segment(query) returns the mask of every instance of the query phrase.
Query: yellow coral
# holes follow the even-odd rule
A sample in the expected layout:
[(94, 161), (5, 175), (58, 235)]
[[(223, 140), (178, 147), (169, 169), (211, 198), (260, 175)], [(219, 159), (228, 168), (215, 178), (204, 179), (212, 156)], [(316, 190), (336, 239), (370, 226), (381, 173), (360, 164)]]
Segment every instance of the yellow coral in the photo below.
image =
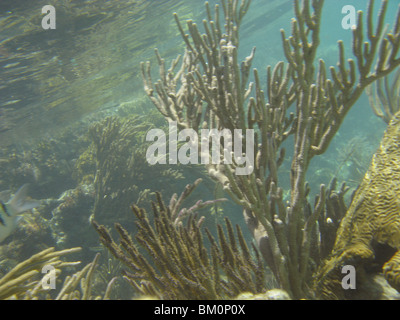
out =
[(357, 280), (357, 288), (362, 287), (368, 279), (371, 272), (379, 272), (383, 270), (385, 278), (392, 287), (399, 291), (400, 287), (400, 232), (400, 150), (400, 111), (393, 118), (389, 125), (378, 150), (373, 157), (370, 167), (355, 195), (346, 215), (343, 220), (338, 231), (336, 241), (332, 253), (327, 261), (322, 266), (316, 276), (316, 291), (319, 298), (347, 298), (357, 297), (358, 290), (345, 291), (341, 285), (342, 274), (340, 269), (345, 265), (352, 265), (356, 268)]

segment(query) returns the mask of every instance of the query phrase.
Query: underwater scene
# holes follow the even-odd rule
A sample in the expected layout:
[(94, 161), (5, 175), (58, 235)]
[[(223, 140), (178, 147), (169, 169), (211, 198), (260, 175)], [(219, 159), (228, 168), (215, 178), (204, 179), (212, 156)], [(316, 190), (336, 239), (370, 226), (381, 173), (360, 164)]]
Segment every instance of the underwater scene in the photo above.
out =
[[(399, 0), (110, 0), (0, 0), (0, 300), (400, 300), (400, 5)], [(153, 313), (186, 316), (186, 309), (165, 309)], [(244, 311), (224, 308), (223, 314)], [(220, 314), (218, 308), (206, 310)]]

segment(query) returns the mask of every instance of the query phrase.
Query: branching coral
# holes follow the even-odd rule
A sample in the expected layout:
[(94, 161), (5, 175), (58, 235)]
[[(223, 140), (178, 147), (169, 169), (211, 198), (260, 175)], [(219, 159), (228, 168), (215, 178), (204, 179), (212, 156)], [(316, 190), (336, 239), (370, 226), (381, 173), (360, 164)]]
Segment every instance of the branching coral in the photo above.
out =
[[(52, 247), (40, 252), (20, 263), (0, 279), (0, 300), (9, 299), (33, 300), (42, 299), (51, 299), (50, 291), (55, 288), (47, 287), (49, 279), (45, 278), (48, 275), (38, 276), (43, 273), (43, 268), (48, 271), (47, 267), (51, 266), (54, 270), (53, 275), (57, 278), (61, 275), (61, 270), (71, 266), (75, 266), (81, 262), (65, 262), (60, 259), (62, 256), (80, 251), (80, 247), (57, 251)], [(108, 284), (103, 297), (92, 295), (93, 274), (97, 265), (99, 254), (97, 254), (92, 262), (88, 264), (81, 270), (72, 275), (66, 277), (62, 286), (53, 298), (56, 300), (74, 300), (79, 299), (83, 300), (94, 299), (109, 299), (110, 293), (116, 279), (112, 279)], [(55, 282), (56, 287), (60, 285)]]
[[(130, 270), (124, 272), (124, 278), (142, 295), (151, 296), (162, 299), (226, 299), (235, 297), (242, 292), (261, 293), (266, 289), (265, 272), (261, 258), (254, 246), (255, 260), (252, 255), (238, 226), (236, 226), (236, 236), (232, 225), (228, 219), (225, 219), (228, 237), (224, 232), (222, 226), (218, 225), (218, 241), (205, 229), (211, 245), (210, 253), (205, 245), (200, 227), (204, 217), (197, 219), (194, 213), (197, 209), (196, 205), (190, 210), (179, 208), (183, 201), (192, 191), (198, 183), (189, 185), (179, 198), (174, 196), (168, 207), (161, 199), (161, 195), (157, 192), (157, 202), (152, 204), (154, 219), (153, 223), (146, 211), (135, 206), (132, 207), (136, 220), (138, 231), (133, 240), (126, 229), (116, 222), (115, 226), (120, 238), (120, 246), (115, 242), (106, 228), (93, 221), (93, 225), (99, 233), (101, 241), (117, 259), (121, 260)], [(177, 224), (177, 212), (189, 213), (185, 227), (181, 218)]]
[(0, 279), (0, 300), (9, 299), (33, 299), (45, 291), (43, 288), (41, 279), (37, 281), (37, 276), (41, 273), (44, 266), (49, 265), (55, 268), (56, 274), (60, 274), (61, 269), (69, 266), (78, 264), (80, 262), (64, 262), (59, 258), (64, 255), (73, 253), (81, 250), (81, 248), (75, 248), (59, 251), (55, 251), (53, 247), (43, 250), (43, 251), (20, 263)]
[[(364, 27), (364, 12), (359, 11), (356, 26), (353, 30), (352, 52), (355, 58), (346, 60), (343, 40), (338, 42), (339, 57), (337, 66), (327, 67), (323, 59), (317, 60), (323, 0), (295, 0), (291, 36), (287, 37), (285, 31), (281, 32), (286, 62), (280, 61), (273, 67), (267, 67), (267, 88), (262, 88), (258, 71), (253, 69), (254, 83), (248, 84), (255, 48), (241, 63), (238, 56), (239, 38), (239, 29), (251, 1), (226, 0), (222, 2), (223, 15), (220, 14), (220, 6), (216, 5), (214, 15), (206, 2), (207, 19), (203, 20), (204, 34), (200, 33), (198, 26), (191, 20), (187, 21), (188, 34), (184, 29), (175, 13), (174, 17), (187, 48), (184, 55), (173, 61), (168, 70), (157, 49), (160, 77), (156, 84), (152, 82), (149, 63), (142, 63), (142, 73), (145, 91), (162, 115), (170, 121), (176, 121), (179, 128), (232, 130), (256, 129), (254, 170), (249, 176), (235, 176), (236, 164), (206, 164), (209, 175), (222, 184), (234, 201), (243, 207), (245, 220), (256, 240), (262, 254), (281, 286), (294, 298), (302, 298), (312, 295), (308, 286), (315, 266), (310, 263), (311, 249), (320, 244), (314, 242), (318, 219), (324, 207), (326, 187), (322, 185), (313, 210), (307, 201), (308, 191), (305, 179), (312, 158), (325, 152), (341, 125), (346, 115), (368, 85), (392, 72), (400, 65), (398, 54), (400, 45), (400, 9), (389, 33), (384, 32), (384, 23), (388, 0), (383, 0), (375, 28), (373, 24), (373, 1), (369, 1)], [(278, 170), (285, 158), (282, 143), (290, 136), (295, 138), (290, 173), (290, 200), (287, 205), (283, 198), (283, 191), (279, 184)]]
[(394, 76), (390, 84), (389, 75), (383, 78), (378, 80), (376, 84), (371, 85), (366, 88), (366, 92), (370, 101), (370, 105), (375, 114), (388, 124), (391, 119), (396, 112), (400, 110), (400, 67), (394, 74)]
[(100, 254), (96, 254), (96, 255), (93, 261), (85, 266), (83, 269), (77, 272), (71, 276), (66, 277), (63, 286), (55, 299), (58, 300), (91, 300), (95, 299), (98, 300), (102, 299), (106, 300), (110, 299), (110, 295), (111, 291), (114, 286), (116, 278), (112, 278), (108, 283), (103, 296), (92, 296), (93, 277), (96, 267), (97, 267)]

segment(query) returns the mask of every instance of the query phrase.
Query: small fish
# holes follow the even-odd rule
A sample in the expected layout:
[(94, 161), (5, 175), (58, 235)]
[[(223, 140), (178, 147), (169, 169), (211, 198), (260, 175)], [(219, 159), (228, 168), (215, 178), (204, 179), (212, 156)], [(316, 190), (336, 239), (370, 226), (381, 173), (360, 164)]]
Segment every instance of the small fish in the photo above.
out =
[(27, 199), (28, 184), (25, 184), (18, 190), (12, 198), (10, 198), (8, 202), (4, 202), (6, 197), (9, 198), (10, 192), (6, 191), (0, 192), (0, 243), (6, 238), (15, 230), (17, 226), (17, 222), (19, 219), (18, 214), (32, 209), (40, 205), (41, 203), (40, 201)]

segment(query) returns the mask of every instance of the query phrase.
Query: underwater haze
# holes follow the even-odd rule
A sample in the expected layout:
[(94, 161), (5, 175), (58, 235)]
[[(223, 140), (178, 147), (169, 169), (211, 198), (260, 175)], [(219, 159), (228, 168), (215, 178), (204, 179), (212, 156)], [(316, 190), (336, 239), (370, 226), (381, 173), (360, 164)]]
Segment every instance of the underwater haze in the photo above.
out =
[[(341, 242), (340, 238), (363, 228), (344, 226), (345, 214), (353, 214), (352, 199), (365, 199), (355, 193), (373, 182), (365, 182), (374, 172), (372, 158), (379, 159), (379, 150), (395, 150), (382, 184), (367, 190), (372, 205), (381, 208), (374, 199), (400, 197), (391, 172), (396, 172), (398, 142), (382, 138), (391, 118), (393, 127), (400, 107), (399, 53), (383, 60), (388, 71), (376, 71), (377, 79), (358, 82), (361, 67), (371, 64), (366, 76), (373, 74), (380, 56), (395, 51), (400, 26), (398, 1), (302, 0), (209, 0), (208, 7), (200, 0), (0, 0), (0, 192), (0, 299), (202, 299), (399, 299), (400, 282), (386, 280), (396, 273), (396, 252), (399, 248), (400, 221), (370, 232), (371, 249), (377, 257), (375, 243), (385, 246), (385, 261), (374, 262), (366, 269), (381, 277), (388, 291), (377, 289), (369, 281), (356, 295), (334, 291), (328, 282), (337, 283), (337, 271), (323, 273), (318, 267), (331, 265), (337, 252), (347, 252), (341, 243), (359, 243), (356, 239)], [(200, 152), (191, 158), (187, 155), (202, 141), (201, 130), (213, 127), (230, 131), (249, 129), (242, 151), (231, 153), (233, 163), (203, 163)], [(375, 48), (367, 34), (375, 31), (382, 21), (379, 48), (388, 32), (387, 51), (377, 49), (371, 60), (363, 65), (354, 55), (353, 34), (363, 33), (360, 50)], [(54, 287), (41, 287), (41, 269), (50, 264), (58, 270)], [(193, 130), (177, 142), (173, 159), (171, 123), (177, 123), (179, 130)], [(344, 25), (363, 11), (363, 29)], [(312, 30), (304, 12), (310, 12), (313, 20), (320, 5), (323, 12)], [(343, 70), (350, 68), (349, 58), (354, 59), (354, 76), (347, 73), (350, 83), (344, 85)], [(233, 173), (245, 156), (248, 175), (240, 176)], [(66, 276), (74, 274), (82, 278), (86, 286), (71, 281), (66, 291)], [(295, 29), (296, 7), (307, 22)], [(195, 21), (201, 36), (195, 37), (186, 20)], [(234, 29), (224, 30), (225, 21), (239, 28), (237, 44)], [(338, 40), (343, 40), (344, 69), (339, 56)], [(400, 204), (383, 206), (387, 212), (399, 212)], [(387, 6), (384, 21), (378, 20), (382, 2)], [(186, 43), (174, 18), (174, 13), (187, 36)], [(294, 33), (303, 37), (292, 37), (284, 48), (282, 29), (287, 39)], [(286, 69), (273, 68), (281, 62), (292, 71), (285, 77)], [(314, 30), (319, 31), (319, 44), (311, 42)], [(306, 39), (310, 46), (309, 56), (302, 55)], [(165, 62), (163, 78), (159, 72), (160, 57)], [(326, 67), (326, 77), (320, 76), (321, 61)], [(9, 279), (19, 279), (12, 288), (6, 287)], [(179, 54), (181, 58), (174, 69), (169, 66)], [(219, 4), (219, 26), (213, 12)], [(337, 70), (338, 78), (333, 79), (329, 66)], [(157, 133), (158, 140), (149, 138), (149, 132)], [(151, 149), (159, 154), (150, 162)], [(312, 286), (314, 279), (327, 287)], [(367, 81), (375, 92), (367, 94)], [(224, 17), (224, 10), (238, 15)], [(374, 3), (373, 11), (368, 11), (368, 3)], [(361, 94), (352, 96), (358, 85)], [(188, 41), (194, 46), (188, 54)], [(180, 70), (182, 60), (188, 68)], [(340, 114), (342, 103), (347, 111)], [(313, 46), (319, 45), (313, 57)], [(294, 52), (289, 62), (288, 51)], [(226, 34), (215, 31), (220, 27)]]

